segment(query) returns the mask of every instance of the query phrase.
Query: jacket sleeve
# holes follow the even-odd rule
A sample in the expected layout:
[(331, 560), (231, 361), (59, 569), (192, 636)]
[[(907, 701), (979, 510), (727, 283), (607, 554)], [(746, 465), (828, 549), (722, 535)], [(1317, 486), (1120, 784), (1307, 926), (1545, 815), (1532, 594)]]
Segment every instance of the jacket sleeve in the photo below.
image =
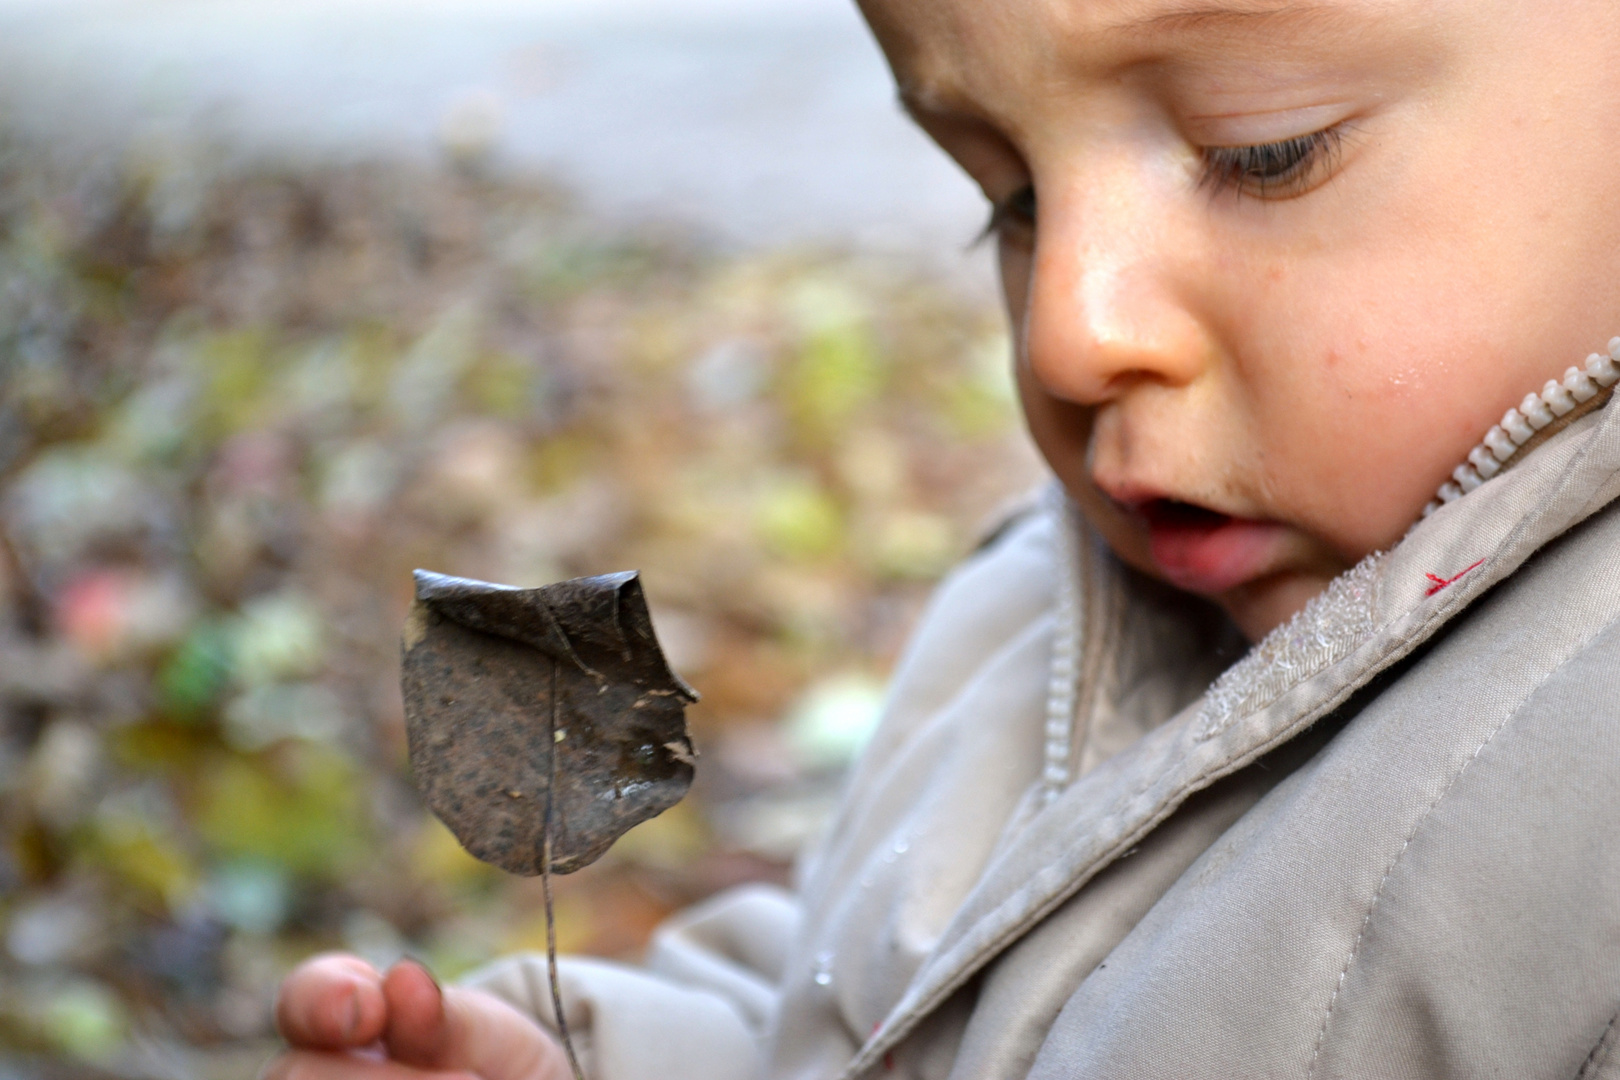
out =
[[(643, 966), (636, 968), (601, 960), (566, 958), (558, 963), (564, 1011), (583, 1066), (593, 1080), (757, 1080), (762, 1068), (763, 1042), (774, 1021), (785, 953), (800, 916), (793, 896), (775, 887), (752, 885), (730, 890), (674, 917), (656, 932)], [(527, 953), (504, 958), (474, 972), (463, 983), (500, 997), (551, 1030), (556, 1030), (544, 955)]]
[[(559, 980), (569, 1028), (590, 1080), (757, 1080), (764, 1073), (766, 1040), (775, 1038), (787, 957), (803, 919), (800, 897), (775, 887), (752, 885), (725, 892), (672, 918), (656, 932), (641, 967), (571, 957), (559, 961)], [(886, 764), (972, 677), (987, 655), (1018, 634), (1050, 604), (1050, 516), (1022, 513), (1012, 526), (948, 578), (924, 616), (897, 671), (883, 721), (852, 776), (839, 817), (859, 816)], [(549, 1028), (555, 1028), (544, 956), (525, 954), (499, 960), (472, 974), (466, 983), (497, 995)], [(810, 848), (800, 865), (800, 892), (814, 905), (825, 890), (806, 886), (841, 843), (835, 828)], [(841, 1046), (849, 1034), (834, 1012), (818, 1019), (836, 1029), (834, 1038)]]

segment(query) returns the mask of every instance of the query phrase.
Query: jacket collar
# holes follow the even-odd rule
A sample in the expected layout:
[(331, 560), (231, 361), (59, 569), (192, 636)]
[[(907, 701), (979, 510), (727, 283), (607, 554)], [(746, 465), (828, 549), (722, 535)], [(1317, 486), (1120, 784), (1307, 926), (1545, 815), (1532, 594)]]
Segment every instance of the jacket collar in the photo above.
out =
[(999, 954), (1171, 815), (1188, 797), (1249, 764), (1327, 715), (1378, 674), (1401, 660), (1549, 542), (1620, 495), (1620, 410), (1606, 408), (1583, 418), (1547, 442), (1516, 467), (1418, 523), (1391, 552), (1373, 555), (1336, 581), (1295, 619), (1274, 631), (1195, 702), (1135, 744), (1081, 778), (1034, 818), (988, 867), (894, 1008), (843, 1073), (853, 1077), (873, 1066), (918, 1023)]

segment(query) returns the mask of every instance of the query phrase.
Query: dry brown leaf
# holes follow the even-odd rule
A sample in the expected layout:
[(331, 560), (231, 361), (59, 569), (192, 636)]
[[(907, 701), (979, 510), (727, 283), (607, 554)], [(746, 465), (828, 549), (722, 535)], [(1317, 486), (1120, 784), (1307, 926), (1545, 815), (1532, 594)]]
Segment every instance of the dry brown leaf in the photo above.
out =
[(428, 805), (473, 855), (515, 874), (536, 875), (543, 871), (548, 796), (551, 804), (551, 871), (568, 874), (596, 860), (628, 829), (676, 804), (690, 787), (694, 756), (683, 713), (698, 695), (670, 670), (656, 639), (637, 574), (619, 573), (524, 589), (417, 571), (417, 601), (406, 627), (402, 676), (411, 764)]

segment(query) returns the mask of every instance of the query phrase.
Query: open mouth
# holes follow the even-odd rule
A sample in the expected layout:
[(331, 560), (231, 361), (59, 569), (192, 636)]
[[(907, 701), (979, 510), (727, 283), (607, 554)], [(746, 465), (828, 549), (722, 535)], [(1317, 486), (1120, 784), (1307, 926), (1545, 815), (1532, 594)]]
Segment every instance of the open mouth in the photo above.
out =
[(1149, 530), (1151, 557), (1170, 583), (1201, 594), (1218, 595), (1265, 574), (1277, 553), (1284, 529), (1275, 523), (1238, 518), (1194, 504), (1161, 497), (1130, 508)]
[(1138, 506), (1135, 511), (1148, 525), (1150, 529), (1213, 529), (1234, 520), (1231, 516), (1194, 504), (1166, 498), (1152, 500)]

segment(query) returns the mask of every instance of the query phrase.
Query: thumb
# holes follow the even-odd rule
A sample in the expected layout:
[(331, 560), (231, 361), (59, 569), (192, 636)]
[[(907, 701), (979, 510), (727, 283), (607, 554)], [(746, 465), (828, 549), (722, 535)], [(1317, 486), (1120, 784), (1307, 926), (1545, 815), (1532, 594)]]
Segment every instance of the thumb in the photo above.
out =
[(388, 1004), (388, 1022), (383, 1038), (390, 1059), (426, 1070), (469, 1072), (484, 1080), (573, 1080), (561, 1047), (536, 1022), (494, 996), (467, 988), (441, 988), (421, 964), (405, 959), (385, 974), (382, 989)]

